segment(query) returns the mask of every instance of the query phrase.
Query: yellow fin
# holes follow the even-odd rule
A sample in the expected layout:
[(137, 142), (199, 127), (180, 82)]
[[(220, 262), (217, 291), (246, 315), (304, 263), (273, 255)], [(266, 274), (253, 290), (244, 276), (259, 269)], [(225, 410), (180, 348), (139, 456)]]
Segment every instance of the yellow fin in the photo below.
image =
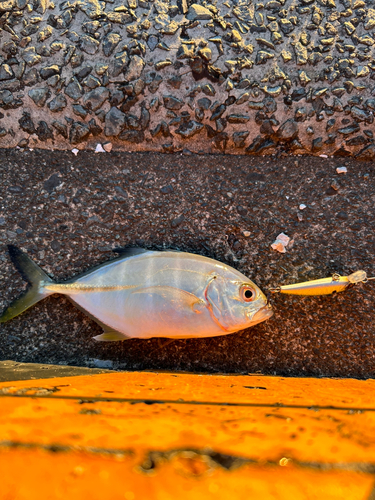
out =
[(93, 337), (96, 341), (102, 341), (106, 342), (117, 341), (123, 341), (129, 339), (126, 335), (114, 330), (108, 330), (103, 333), (103, 334)]

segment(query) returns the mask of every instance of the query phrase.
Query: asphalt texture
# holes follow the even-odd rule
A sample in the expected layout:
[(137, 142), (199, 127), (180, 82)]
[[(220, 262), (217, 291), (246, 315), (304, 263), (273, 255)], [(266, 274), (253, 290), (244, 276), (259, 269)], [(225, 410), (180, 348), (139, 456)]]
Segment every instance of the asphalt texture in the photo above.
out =
[[(327, 277), (336, 272), (344, 275), (363, 268), (371, 276), (375, 275), (374, 251), (375, 191), (373, 163), (348, 159), (309, 157), (259, 157), (212, 155), (138, 153), (105, 153), (80, 152), (76, 157), (68, 151), (0, 149), (0, 290), (0, 311), (23, 291), (26, 283), (12, 266), (6, 250), (6, 244), (18, 245), (53, 278), (63, 281), (114, 257), (113, 248), (135, 245), (150, 249), (176, 249), (208, 256), (233, 266), (246, 275), (265, 291), (272, 286)], [(246, 331), (216, 338), (177, 340), (165, 346), (163, 340), (129, 340), (124, 342), (98, 343), (91, 338), (101, 333), (100, 327), (82, 313), (63, 296), (53, 295), (11, 321), (0, 326), (0, 360), (130, 370), (182, 370), (195, 372), (258, 373), (297, 376), (374, 377), (374, 324), (375, 284), (369, 282), (332, 296), (306, 298), (281, 295), (271, 296), (275, 314), (271, 319)], [(284, 255), (271, 249), (271, 245), (281, 231), (292, 239)], [(336, 168), (345, 165), (347, 174), (337, 174)]]

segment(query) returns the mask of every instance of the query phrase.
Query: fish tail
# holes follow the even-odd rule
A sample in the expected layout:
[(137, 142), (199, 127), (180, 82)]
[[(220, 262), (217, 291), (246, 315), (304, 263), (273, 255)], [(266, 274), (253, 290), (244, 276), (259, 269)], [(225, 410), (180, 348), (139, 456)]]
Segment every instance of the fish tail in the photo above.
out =
[(23, 252), (20, 249), (13, 245), (8, 245), (9, 256), (10, 256), (12, 262), (22, 276), (24, 280), (28, 282), (30, 286), (28, 288), (25, 293), (11, 303), (0, 316), (0, 323), (4, 323), (8, 321), (22, 313), (27, 309), (54, 292), (43, 290), (44, 284), (54, 283), (52, 279), (34, 262)]

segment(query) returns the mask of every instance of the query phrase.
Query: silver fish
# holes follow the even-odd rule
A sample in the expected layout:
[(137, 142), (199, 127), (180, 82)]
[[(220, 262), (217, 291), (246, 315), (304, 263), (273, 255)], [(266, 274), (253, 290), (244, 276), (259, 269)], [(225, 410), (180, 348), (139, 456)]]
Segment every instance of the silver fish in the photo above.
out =
[(58, 293), (66, 295), (84, 312), (102, 326), (104, 333), (93, 338), (100, 341), (113, 341), (137, 338), (167, 337), (173, 339), (211, 337), (233, 333), (261, 322), (272, 316), (272, 309), (262, 291), (245, 276), (233, 268), (212, 259), (188, 253), (172, 251), (149, 251), (137, 248), (126, 249), (121, 256), (68, 281), (60, 283), (55, 282), (24, 253), (15, 246), (9, 245), (9, 254), (14, 264), (31, 286), (24, 295), (14, 301), (0, 316), (0, 323), (4, 323), (18, 315), (34, 304), (51, 294)]

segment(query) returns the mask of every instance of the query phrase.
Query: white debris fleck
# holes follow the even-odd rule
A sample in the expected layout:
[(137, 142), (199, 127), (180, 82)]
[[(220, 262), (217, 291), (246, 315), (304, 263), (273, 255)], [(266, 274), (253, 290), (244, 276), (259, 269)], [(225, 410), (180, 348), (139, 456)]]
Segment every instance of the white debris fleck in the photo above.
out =
[(98, 143), (95, 150), (95, 153), (105, 153), (105, 150), (104, 150), (102, 145), (99, 143)]
[(304, 204), (300, 204), (299, 207), (300, 210), (304, 210), (307, 206)]
[(107, 143), (103, 143), (103, 147), (105, 151), (109, 153), (110, 152), (111, 152), (113, 145), (111, 142), (105, 142)]
[(338, 174), (347, 173), (347, 168), (344, 166), (340, 166), (342, 167), (338, 167), (337, 166), (336, 171)]
[(250, 231), (243, 231), (243, 236), (245, 237), (249, 237), (251, 235)]
[(73, 147), (72, 152), (76, 157), (79, 151), (78, 149), (74, 148)]
[(286, 248), (290, 241), (290, 239), (286, 234), (282, 233), (280, 233), (277, 237), (275, 241), (271, 244), (271, 248), (281, 253), (285, 253), (286, 252)]
[(318, 155), (322, 158), (328, 158), (328, 156), (324, 154)]

